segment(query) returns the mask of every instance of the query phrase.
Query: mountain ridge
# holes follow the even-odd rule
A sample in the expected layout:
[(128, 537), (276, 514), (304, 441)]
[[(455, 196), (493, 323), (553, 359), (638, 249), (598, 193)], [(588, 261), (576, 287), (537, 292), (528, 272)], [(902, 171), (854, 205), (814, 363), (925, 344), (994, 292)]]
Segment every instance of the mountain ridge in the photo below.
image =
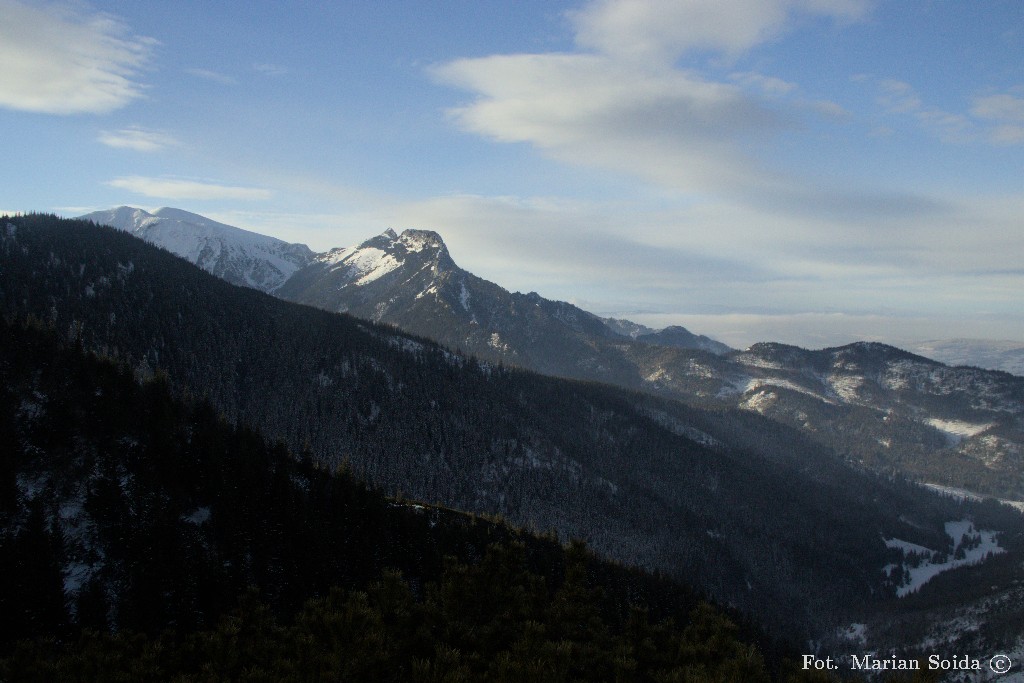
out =
[[(266, 290), (283, 299), (393, 325), (492, 362), (516, 365), (549, 375), (609, 383), (707, 407), (744, 409), (804, 431), (821, 445), (836, 446), (848, 460), (881, 472), (901, 471), (924, 483), (952, 487), (1011, 500), (1024, 500), (1024, 379), (970, 368), (954, 368), (877, 341), (816, 350), (765, 341), (737, 351), (678, 327), (657, 331), (627, 320), (602, 319), (569, 303), (548, 300), (535, 293), (510, 292), (456, 266), (438, 232), (410, 229), (399, 234), (390, 229), (357, 245), (313, 255), (279, 286)], [(185, 257), (204, 268), (197, 258)]]
[(165, 207), (151, 213), (136, 208), (123, 206), (112, 210), (91, 213), (81, 218), (123, 230), (185, 258), (211, 273), (231, 283), (270, 292), (280, 288), (294, 272), (306, 264), (315, 254), (306, 245), (288, 243), (282, 240), (221, 223), (184, 210)]

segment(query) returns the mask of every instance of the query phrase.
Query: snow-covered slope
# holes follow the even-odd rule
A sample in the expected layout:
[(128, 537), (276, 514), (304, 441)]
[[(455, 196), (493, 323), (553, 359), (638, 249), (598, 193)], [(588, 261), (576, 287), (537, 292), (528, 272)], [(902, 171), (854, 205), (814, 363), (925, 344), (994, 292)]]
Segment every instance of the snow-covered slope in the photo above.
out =
[[(394, 230), (389, 229), (380, 235), (354, 247), (336, 248), (316, 256), (314, 261), (325, 269), (335, 289), (340, 290), (348, 286), (363, 287), (406, 265), (407, 258), (415, 259), (417, 272), (431, 265), (435, 274), (441, 266), (441, 261), (447, 260), (447, 250), (438, 234), (429, 231), (405, 230), (399, 237)], [(444, 263), (451, 267), (455, 265)]]
[(953, 367), (888, 346), (875, 343), (858, 343), (838, 348), (812, 351), (776, 344), (759, 344), (731, 358), (743, 369), (737, 376), (721, 375), (730, 382), (723, 385), (722, 397), (734, 396), (740, 406), (800, 428), (825, 442), (839, 443), (851, 458), (878, 469), (898, 467), (920, 481), (947, 485), (1017, 501), (1024, 492), (1024, 379), (1004, 373), (968, 367)]
[(315, 254), (304, 244), (293, 244), (224, 224), (180, 209), (162, 208), (151, 214), (141, 209), (123, 206), (115, 209), (87, 214), (80, 218), (124, 230), (184, 258), (228, 282), (269, 292), (275, 292), (298, 270), (308, 264)]

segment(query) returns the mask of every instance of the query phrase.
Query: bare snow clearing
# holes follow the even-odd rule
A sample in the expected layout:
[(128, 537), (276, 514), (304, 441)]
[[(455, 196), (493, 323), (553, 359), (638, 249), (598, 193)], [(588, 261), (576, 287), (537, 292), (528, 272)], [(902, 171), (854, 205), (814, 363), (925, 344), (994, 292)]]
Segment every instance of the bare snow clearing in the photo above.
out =
[(980, 563), (992, 555), (1006, 552), (999, 545), (996, 539), (996, 532), (983, 530), (975, 530), (972, 521), (966, 520), (945, 522), (945, 531), (952, 541), (952, 555), (948, 557), (944, 551), (935, 551), (926, 547), (898, 539), (885, 539), (886, 547), (899, 549), (904, 554), (904, 562), (899, 565), (889, 565), (884, 569), (887, 573), (897, 569), (902, 569), (903, 579), (898, 584), (896, 592), (898, 597), (904, 597), (919, 590), (923, 585), (939, 574), (956, 568)]

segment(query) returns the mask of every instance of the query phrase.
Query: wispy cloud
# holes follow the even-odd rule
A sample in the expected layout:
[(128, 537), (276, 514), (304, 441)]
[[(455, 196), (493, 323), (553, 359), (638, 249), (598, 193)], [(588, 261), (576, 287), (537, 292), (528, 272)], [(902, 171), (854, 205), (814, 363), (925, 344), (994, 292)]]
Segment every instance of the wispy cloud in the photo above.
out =
[(290, 72), (288, 68), (277, 64), (269, 63), (258, 63), (253, 65), (253, 68), (258, 72), (267, 76), (271, 76), (272, 77), (284, 75)]
[(965, 142), (970, 140), (976, 133), (974, 124), (967, 116), (928, 105), (922, 99), (916, 90), (908, 83), (893, 79), (883, 79), (878, 84), (879, 92), (878, 101), (889, 113), (904, 114), (913, 117), (928, 131), (946, 142)]
[(201, 68), (186, 69), (186, 73), (199, 78), (224, 85), (233, 85), (238, 82), (234, 77), (212, 70)]
[(750, 89), (754, 89), (770, 95), (783, 95), (791, 93), (797, 89), (796, 84), (777, 78), (754, 72), (737, 72), (729, 75), (730, 80), (740, 85)]
[(136, 78), (146, 64), (156, 43), (153, 39), (135, 35), (119, 20), (107, 14), (79, 11), (53, 5), (32, 6), (13, 0), (0, 0), (0, 65), (0, 107), (24, 111), (55, 114), (104, 113), (117, 109), (142, 96), (144, 87)]
[(97, 139), (103, 144), (115, 148), (132, 150), (142, 152), (157, 152), (180, 144), (178, 140), (168, 133), (136, 127), (113, 131), (103, 131)]
[(995, 144), (1002, 145), (1024, 144), (1024, 88), (1015, 88), (1011, 92), (987, 95), (978, 97), (974, 100), (971, 112), (974, 116), (992, 123), (989, 132), (989, 140)]
[(191, 180), (130, 176), (117, 178), (107, 182), (109, 186), (156, 198), (178, 200), (190, 199), (195, 200), (263, 200), (271, 198), (274, 194), (271, 190), (260, 188), (233, 186)]
[[(877, 82), (878, 94), (877, 100), (889, 113), (910, 115), (927, 131), (945, 142), (962, 143), (982, 141), (998, 146), (1024, 144), (1024, 88), (1017, 87), (1001, 93), (991, 93), (974, 97), (970, 109), (965, 113), (950, 112), (927, 104), (913, 86), (905, 82), (891, 79), (884, 79)], [(860, 81), (871, 80), (862, 75)]]

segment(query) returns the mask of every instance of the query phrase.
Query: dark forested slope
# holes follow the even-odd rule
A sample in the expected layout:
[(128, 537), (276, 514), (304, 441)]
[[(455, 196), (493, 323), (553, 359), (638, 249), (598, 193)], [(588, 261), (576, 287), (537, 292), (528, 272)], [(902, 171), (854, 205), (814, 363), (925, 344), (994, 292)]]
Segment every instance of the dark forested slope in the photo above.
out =
[(544, 680), (641, 680), (686, 675), (764, 680), (780, 666), (779, 650), (750, 628), (741, 628), (679, 584), (597, 560), (579, 544), (568, 546), (461, 513), (389, 499), (364, 487), (346, 471), (330, 474), (248, 429), (229, 425), (206, 403), (176, 401), (163, 377), (139, 384), (130, 370), (58, 342), (52, 330), (0, 322), (0, 440), (5, 446), (0, 485), (0, 680), (37, 681), (160, 680), (240, 680), (507, 681), (545, 675)]
[[(115, 230), (44, 216), (10, 218), (0, 230), (0, 309), (8, 320), (34, 320), (86, 349), (116, 358), (143, 378), (162, 370), (177, 393), (205, 397), (231, 421), (254, 426), (328, 467), (347, 460), (360, 475), (386, 490), (471, 511), (499, 513), (519, 524), (585, 539), (602, 554), (687, 578), (723, 601), (759, 615), (774, 627), (806, 635), (818, 633), (856, 607), (891, 598), (892, 586), (882, 567), (897, 559), (882, 538), (896, 537), (934, 546), (946, 543), (942, 523), (965, 515), (962, 504), (928, 495), (916, 487), (850, 470), (825, 448), (812, 446), (796, 432), (752, 414), (702, 411), (609, 387), (564, 381), (479, 363), (389, 328), (281, 301), (255, 291), (229, 285), (171, 255)], [(974, 506), (970, 511), (985, 528), (1010, 530), (1014, 525), (994, 506)]]

